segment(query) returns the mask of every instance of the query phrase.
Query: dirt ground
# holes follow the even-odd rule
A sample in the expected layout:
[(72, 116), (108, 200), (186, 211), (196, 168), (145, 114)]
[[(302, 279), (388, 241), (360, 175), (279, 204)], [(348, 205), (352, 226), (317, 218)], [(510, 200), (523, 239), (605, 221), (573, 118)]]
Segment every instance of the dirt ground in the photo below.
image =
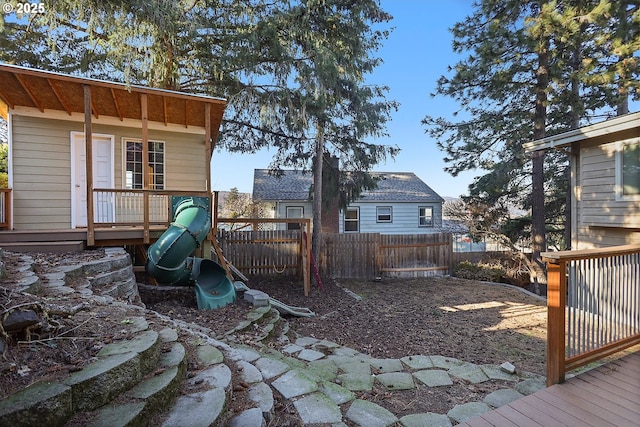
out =
[[(378, 358), (398, 358), (414, 354), (447, 356), (478, 364), (511, 362), (520, 369), (544, 375), (546, 343), (546, 303), (511, 287), (482, 283), (463, 279), (438, 277), (419, 279), (386, 279), (382, 281), (324, 281), (323, 288), (313, 285), (309, 296), (305, 298), (302, 284), (292, 278), (252, 278), (248, 284), (251, 288), (260, 290), (289, 305), (310, 308), (316, 317), (287, 317), (290, 327), (299, 334), (332, 341)], [(172, 296), (141, 290), (142, 297), (147, 307), (183, 320), (202, 324), (214, 330), (225, 331), (243, 311), (250, 308), (248, 304), (240, 302), (220, 310), (198, 311), (192, 291), (174, 291)]]
[[(287, 304), (312, 309), (317, 316), (309, 318), (288, 317), (290, 328), (298, 334), (332, 341), (378, 358), (397, 358), (418, 354), (447, 356), (478, 364), (499, 364), (509, 361), (522, 371), (544, 374), (546, 339), (546, 315), (545, 302), (513, 288), (454, 278), (386, 279), (381, 281), (325, 280), (322, 288), (313, 284), (309, 297), (305, 297), (301, 283), (292, 277), (250, 278), (249, 287), (261, 290)], [(56, 304), (67, 309), (66, 313), (51, 316), (53, 328), (46, 336), (14, 337), (8, 342), (0, 361), (0, 399), (39, 379), (54, 379), (79, 369), (91, 362), (99, 350), (107, 343), (127, 337), (122, 326), (130, 316), (140, 315), (139, 311), (120, 306), (108, 305), (83, 308), (81, 299), (67, 297), (53, 301), (15, 292), (11, 254), (5, 254), (8, 276), (0, 285), (0, 314), (22, 304)], [(189, 288), (169, 290), (141, 285), (142, 300), (147, 308), (172, 317), (211, 328), (218, 337), (235, 327), (252, 307), (242, 300), (218, 310), (198, 310), (193, 290)], [(433, 396), (433, 391), (425, 388), (390, 394), (383, 390), (375, 390), (362, 397), (378, 403), (400, 415), (425, 411), (444, 412), (454, 404), (476, 399), (502, 385), (466, 384), (460, 381), (440, 396)], [(51, 254), (36, 255), (41, 273), (61, 264), (74, 262), (72, 258)], [(277, 398), (275, 425), (296, 425), (287, 402)], [(78, 310), (73, 314), (69, 314), (70, 307)]]

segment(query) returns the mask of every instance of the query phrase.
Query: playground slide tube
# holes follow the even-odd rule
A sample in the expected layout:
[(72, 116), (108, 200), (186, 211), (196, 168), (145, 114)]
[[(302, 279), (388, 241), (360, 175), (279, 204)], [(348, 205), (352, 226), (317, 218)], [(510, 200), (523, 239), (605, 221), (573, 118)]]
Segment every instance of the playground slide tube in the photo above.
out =
[(148, 250), (147, 272), (162, 285), (187, 285), (192, 281), (191, 273), (193, 261), (189, 256), (205, 239), (211, 228), (211, 219), (207, 207), (198, 199), (188, 198), (179, 203), (176, 208), (173, 221), (168, 229)]

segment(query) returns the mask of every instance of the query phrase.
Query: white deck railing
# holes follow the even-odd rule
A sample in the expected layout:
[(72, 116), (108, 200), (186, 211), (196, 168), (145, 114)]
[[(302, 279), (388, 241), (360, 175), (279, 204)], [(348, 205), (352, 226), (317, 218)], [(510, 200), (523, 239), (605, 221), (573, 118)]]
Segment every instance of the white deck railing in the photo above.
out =
[(0, 229), (11, 229), (11, 210), (10, 206), (11, 198), (11, 189), (7, 188), (0, 188)]
[(205, 191), (142, 190), (120, 189), (93, 189), (93, 215), (87, 215), (93, 220), (88, 223), (88, 234), (87, 241), (90, 246), (94, 244), (94, 229), (129, 227), (139, 227), (143, 229), (144, 243), (149, 243), (149, 235), (151, 227), (168, 227), (172, 219), (172, 201), (174, 196), (185, 197), (203, 197), (208, 198), (211, 206), (211, 195)]

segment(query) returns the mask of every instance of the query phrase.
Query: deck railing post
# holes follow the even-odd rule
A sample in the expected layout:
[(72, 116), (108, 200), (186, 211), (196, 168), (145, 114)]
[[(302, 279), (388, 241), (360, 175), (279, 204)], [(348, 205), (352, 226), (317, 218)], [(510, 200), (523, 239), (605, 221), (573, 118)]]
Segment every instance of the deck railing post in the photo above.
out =
[(6, 198), (5, 203), (5, 219), (7, 226), (7, 230), (12, 230), (12, 211), (11, 204), (12, 198), (11, 189), (9, 189), (5, 194)]
[(2, 198), (2, 202), (1, 204), (3, 208), (2, 217), (0, 223), (0, 229), (11, 230), (11, 189), (0, 189), (0, 194)]
[(547, 302), (548, 306), (547, 315), (547, 386), (563, 382), (565, 378), (565, 328), (567, 281), (566, 274), (566, 261), (560, 261), (556, 263), (548, 262), (547, 266), (548, 270), (547, 277)]
[(150, 223), (149, 219), (150, 209), (150, 195), (149, 191), (144, 191), (143, 194), (143, 243), (146, 244), (150, 243)]

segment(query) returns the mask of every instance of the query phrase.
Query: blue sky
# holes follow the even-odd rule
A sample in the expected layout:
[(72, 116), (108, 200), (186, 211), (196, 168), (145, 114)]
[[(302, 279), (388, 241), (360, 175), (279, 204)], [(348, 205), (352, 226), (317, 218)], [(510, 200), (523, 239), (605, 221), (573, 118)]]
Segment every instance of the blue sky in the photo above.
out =
[[(399, 110), (395, 112), (387, 126), (389, 137), (371, 142), (399, 146), (402, 150), (395, 160), (390, 160), (374, 169), (380, 171), (413, 172), (442, 196), (456, 197), (467, 192), (467, 187), (476, 173), (470, 172), (453, 177), (444, 171), (443, 153), (437, 147), (435, 142), (427, 135), (421, 121), (427, 115), (442, 116), (450, 119), (457, 106), (450, 100), (430, 97), (440, 76), (447, 73), (447, 66), (455, 64), (460, 58), (451, 52), (452, 34), (448, 31), (455, 23), (461, 21), (472, 12), (472, 0), (381, 0), (382, 8), (394, 17), (391, 24), (395, 29), (378, 54), (385, 62), (367, 79), (373, 83), (389, 86), (390, 90), (387, 98), (400, 102)], [(253, 169), (258, 168), (268, 168), (272, 155), (266, 151), (251, 155), (233, 154), (216, 150), (212, 162), (212, 189), (226, 192), (235, 186), (242, 192), (252, 192)]]

